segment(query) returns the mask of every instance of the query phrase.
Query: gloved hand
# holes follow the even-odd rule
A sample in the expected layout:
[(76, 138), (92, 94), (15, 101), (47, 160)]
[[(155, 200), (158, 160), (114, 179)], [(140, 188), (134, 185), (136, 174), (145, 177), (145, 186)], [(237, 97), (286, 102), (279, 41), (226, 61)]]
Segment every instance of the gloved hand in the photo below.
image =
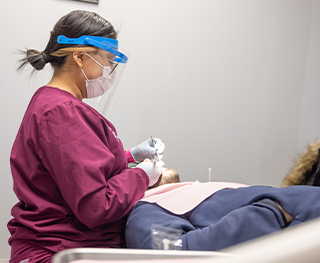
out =
[(149, 178), (149, 186), (151, 186), (155, 184), (159, 178), (159, 177), (162, 173), (164, 163), (161, 161), (157, 162), (143, 162), (139, 163), (136, 167), (132, 168), (133, 169), (140, 168), (146, 172)]
[(159, 156), (160, 161), (163, 155), (163, 152), (165, 148), (165, 144), (158, 138), (153, 138), (152, 142), (150, 137), (149, 139), (130, 149), (131, 154), (135, 162), (141, 162), (145, 159), (147, 158), (151, 160), (156, 160), (157, 158), (157, 151)]

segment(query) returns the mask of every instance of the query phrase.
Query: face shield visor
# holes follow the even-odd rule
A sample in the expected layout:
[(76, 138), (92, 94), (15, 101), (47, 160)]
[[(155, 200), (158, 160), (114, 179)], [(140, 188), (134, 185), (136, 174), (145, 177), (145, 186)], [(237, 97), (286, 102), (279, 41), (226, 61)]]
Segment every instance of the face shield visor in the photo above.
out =
[(97, 79), (102, 83), (105, 81), (108, 82), (107, 89), (103, 94), (97, 97), (83, 100), (85, 102), (93, 107), (103, 115), (106, 116), (106, 114), (119, 83), (127, 62), (128, 58), (124, 53), (122, 49), (120, 52), (118, 45), (118, 40), (114, 39), (107, 38), (94, 36), (82, 36), (76, 39), (72, 38), (68, 38), (64, 36), (58, 36), (57, 42), (63, 44), (73, 44), (78, 45), (93, 46), (98, 48), (97, 53), (95, 53), (94, 58), (92, 53), (84, 53), (87, 55), (95, 62), (94, 67), (90, 69), (92, 76), (97, 76), (97, 78), (93, 80), (87, 79), (87, 85), (93, 81), (97, 81)]

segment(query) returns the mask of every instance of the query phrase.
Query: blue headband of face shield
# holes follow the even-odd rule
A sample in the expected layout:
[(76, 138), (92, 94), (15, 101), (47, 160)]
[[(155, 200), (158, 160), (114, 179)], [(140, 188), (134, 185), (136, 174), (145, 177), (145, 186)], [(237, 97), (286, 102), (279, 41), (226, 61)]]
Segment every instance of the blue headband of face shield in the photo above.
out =
[(118, 49), (118, 40), (109, 38), (94, 36), (82, 36), (78, 38), (68, 38), (63, 35), (61, 35), (57, 37), (57, 42), (60, 44), (70, 44), (85, 45), (94, 46), (107, 51), (115, 55), (114, 62), (121, 63), (126, 63), (128, 59), (128, 57), (116, 49)]

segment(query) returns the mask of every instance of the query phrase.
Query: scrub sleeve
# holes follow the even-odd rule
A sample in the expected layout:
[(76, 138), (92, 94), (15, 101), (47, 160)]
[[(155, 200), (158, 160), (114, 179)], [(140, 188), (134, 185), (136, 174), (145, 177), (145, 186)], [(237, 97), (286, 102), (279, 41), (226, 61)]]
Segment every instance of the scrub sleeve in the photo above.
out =
[(54, 107), (41, 123), (40, 129), (47, 132), (40, 133), (40, 146), (39, 155), (44, 165), (48, 169), (59, 189), (64, 199), (75, 215), (81, 222), (91, 229), (98, 229), (104, 225), (118, 220), (124, 217), (130, 210), (136, 201), (136, 188), (139, 184), (145, 189), (146, 182), (145, 178), (136, 174), (131, 170), (126, 168), (122, 163), (127, 162), (122, 144), (110, 123), (104, 122), (93, 113), (89, 119), (86, 112), (77, 108), (78, 106), (71, 103), (64, 104), (66, 105)]

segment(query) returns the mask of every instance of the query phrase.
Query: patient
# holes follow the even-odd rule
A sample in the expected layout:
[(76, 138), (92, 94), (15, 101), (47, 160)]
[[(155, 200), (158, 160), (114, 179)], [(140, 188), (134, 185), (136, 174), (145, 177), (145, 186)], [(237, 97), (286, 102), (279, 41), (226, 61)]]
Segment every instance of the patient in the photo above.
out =
[(126, 231), (126, 240), (128, 248), (153, 249), (151, 230), (154, 224), (173, 229), (182, 230), (182, 249), (187, 250), (217, 251), (239, 243), (263, 236), (302, 223), (320, 216), (320, 192), (318, 187), (302, 185), (279, 188), (267, 186), (251, 186), (235, 183), (213, 182), (203, 183), (186, 182), (181, 183), (162, 185), (147, 191), (145, 197), (136, 204), (127, 220)]
[(157, 183), (148, 190), (143, 198), (136, 204), (127, 220), (126, 231), (126, 240), (128, 248), (153, 249), (152, 234), (153, 224), (182, 231), (182, 250), (199, 250), (216, 251), (293, 226), (297, 225), (315, 218), (320, 217), (320, 193), (319, 188), (313, 186), (319, 186), (320, 168), (319, 156), (320, 140), (315, 143), (308, 145), (308, 150), (300, 155), (290, 173), (284, 178), (283, 188), (279, 188), (267, 186), (251, 186), (234, 183), (215, 182), (201, 183), (188, 182), (171, 184), (177, 181), (166, 181), (166, 171)]

